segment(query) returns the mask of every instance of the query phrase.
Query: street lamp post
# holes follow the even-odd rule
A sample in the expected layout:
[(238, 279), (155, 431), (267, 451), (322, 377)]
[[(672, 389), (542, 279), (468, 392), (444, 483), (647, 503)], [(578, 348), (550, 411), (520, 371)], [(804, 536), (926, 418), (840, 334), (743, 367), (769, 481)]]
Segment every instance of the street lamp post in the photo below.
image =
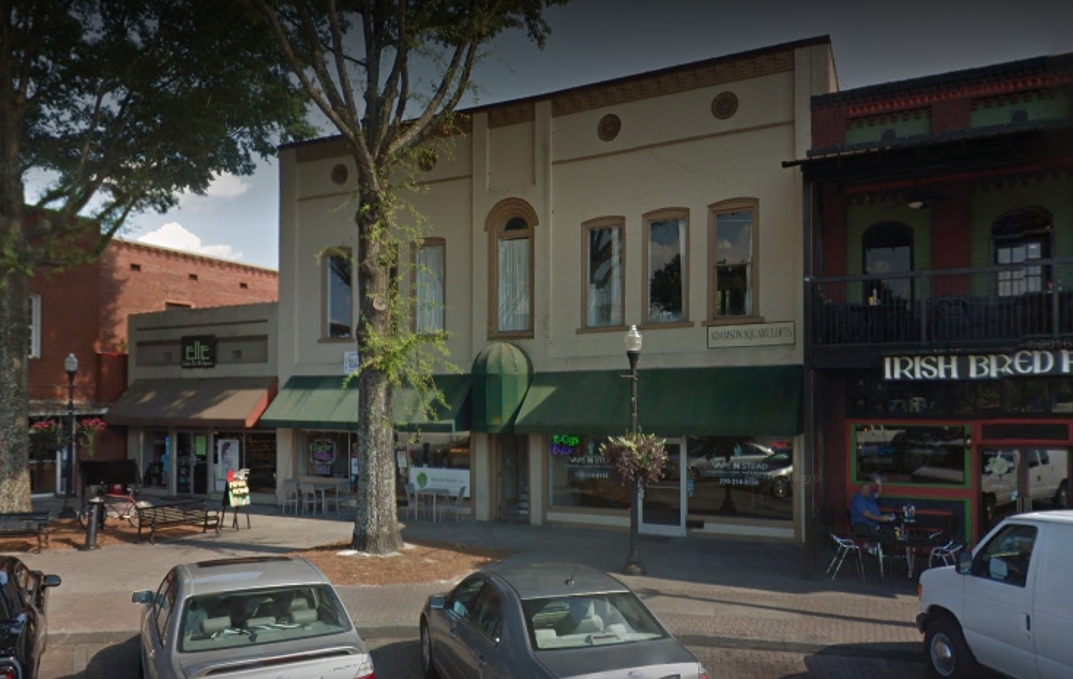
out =
[[(625, 337), (625, 345), (630, 367), (630, 434), (635, 436), (639, 432), (637, 395), (638, 389), (638, 381), (637, 366), (642, 346), (642, 336), (635, 325), (631, 325), (630, 329)], [(639, 519), (639, 504), (641, 500), (641, 478), (633, 479), (633, 492), (631, 504), (629, 557), (623, 571), (626, 575), (641, 575), (645, 572), (639, 553), (637, 542)]]
[(75, 426), (73, 397), (74, 393), (74, 381), (79, 365), (77, 357), (72, 352), (64, 359), (64, 368), (68, 378), (68, 427), (69, 439), (67, 447), (64, 474), (65, 489), (64, 498), (64, 506), (59, 514), (59, 518), (74, 518), (76, 514), (72, 505), (73, 477), (73, 469), (75, 453)]

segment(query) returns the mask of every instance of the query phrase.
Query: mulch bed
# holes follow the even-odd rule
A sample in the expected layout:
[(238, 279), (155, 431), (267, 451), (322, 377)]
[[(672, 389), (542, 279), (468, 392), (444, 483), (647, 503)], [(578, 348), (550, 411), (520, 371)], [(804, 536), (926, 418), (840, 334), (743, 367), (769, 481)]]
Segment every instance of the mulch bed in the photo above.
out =
[[(48, 548), (43, 546), (42, 551), (50, 549), (69, 549), (81, 547), (85, 543), (86, 531), (82, 528), (77, 519), (53, 519), (50, 523), (50, 539)], [(119, 544), (135, 544), (137, 540), (137, 528), (133, 527), (125, 520), (113, 519), (109, 518), (106, 522), (104, 529), (97, 529), (96, 543), (100, 548)], [(9, 553), (29, 553), (37, 548), (37, 536), (2, 536), (0, 540), (0, 552)], [(164, 535), (170, 538), (202, 533), (201, 527), (176, 526), (169, 527)], [(148, 530), (143, 528), (142, 542), (148, 545)]]
[(372, 585), (418, 583), (448, 581), (510, 556), (513, 552), (449, 543), (425, 541), (418, 543), (408, 543), (402, 551), (392, 555), (378, 556), (354, 552), (348, 542), (334, 543), (292, 553), (291, 555), (305, 557), (319, 568), (334, 585)]

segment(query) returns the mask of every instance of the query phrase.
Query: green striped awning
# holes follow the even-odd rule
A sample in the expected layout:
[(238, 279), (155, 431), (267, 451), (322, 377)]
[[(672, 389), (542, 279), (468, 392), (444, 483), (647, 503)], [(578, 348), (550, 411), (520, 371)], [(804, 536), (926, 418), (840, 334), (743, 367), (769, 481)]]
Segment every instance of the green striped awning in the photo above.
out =
[[(271, 428), (288, 428), (357, 431), (358, 402), (358, 379), (353, 379), (343, 388), (344, 376), (292, 376), (261, 417), (257, 426)], [(443, 432), (468, 431), (470, 427), (470, 375), (437, 375), (434, 379), (437, 389), (443, 392), (446, 405), (435, 403), (433, 418), (426, 417), (421, 405), (419, 392), (413, 389), (396, 389), (393, 398), (395, 429), (405, 431)]]
[[(776, 366), (724, 367), (640, 370), (638, 385), (638, 418), (641, 431), (661, 436), (794, 436), (803, 432), (801, 409), (803, 369), (800, 365)], [(585, 371), (536, 373), (515, 420), (514, 431), (520, 433), (575, 433), (599, 435), (618, 435), (628, 432), (630, 418), (628, 369), (612, 371)]]

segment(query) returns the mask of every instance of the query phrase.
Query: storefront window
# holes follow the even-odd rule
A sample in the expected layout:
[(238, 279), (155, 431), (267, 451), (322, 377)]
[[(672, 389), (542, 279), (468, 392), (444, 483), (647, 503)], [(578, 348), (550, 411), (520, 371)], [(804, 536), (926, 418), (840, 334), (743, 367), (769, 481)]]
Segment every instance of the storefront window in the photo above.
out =
[(141, 463), (142, 475), (142, 485), (146, 487), (161, 488), (167, 488), (169, 476), (172, 470), (173, 461), (167, 431), (145, 430), (143, 437), (143, 443)]
[(914, 484), (965, 485), (969, 443), (967, 426), (931, 426), (912, 424), (854, 424), (850, 427), (853, 439), (852, 444), (855, 454), (855, 479), (859, 480), (878, 472), (889, 483)]
[(470, 497), (472, 489), (470, 474), (471, 461), (470, 452), (470, 437), (468, 433), (440, 434), (421, 434), (420, 440), (407, 441), (401, 433), (396, 453), (396, 461), (399, 477), (417, 488), (444, 488), (453, 492), (464, 488), (464, 497)]
[(307, 467), (305, 475), (344, 478), (349, 475), (349, 460), (352, 440), (356, 443), (356, 437), (352, 434), (345, 432), (318, 432), (309, 432), (307, 443)]
[(793, 448), (791, 439), (772, 437), (743, 438), (739, 437), (702, 437), (687, 439), (687, 480), (688, 514), (695, 515), (731, 516), (783, 520), (793, 520)]
[(612, 477), (611, 471), (599, 448), (606, 438), (563, 434), (549, 436), (550, 504), (555, 507), (575, 507), (625, 509), (629, 507), (629, 496), (627, 487), (619, 480)]
[(251, 492), (258, 493), (274, 493), (276, 486), (276, 438), (275, 433), (269, 434), (247, 434), (243, 454), (243, 467), (249, 469), (248, 484)]

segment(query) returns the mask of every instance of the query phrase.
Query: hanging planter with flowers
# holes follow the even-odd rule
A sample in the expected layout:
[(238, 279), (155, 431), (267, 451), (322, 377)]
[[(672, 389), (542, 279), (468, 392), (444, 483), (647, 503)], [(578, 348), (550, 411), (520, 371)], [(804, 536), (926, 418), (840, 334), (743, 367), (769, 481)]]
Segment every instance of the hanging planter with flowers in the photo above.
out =
[(34, 460), (54, 460), (57, 453), (66, 447), (68, 440), (65, 427), (58, 421), (52, 419), (38, 420), (30, 425), (30, 458)]
[(600, 448), (600, 452), (607, 460), (613, 474), (624, 483), (633, 483), (639, 480), (642, 486), (657, 482), (663, 478), (667, 459), (664, 440), (650, 434), (639, 433), (609, 438)]
[(103, 419), (94, 417), (85, 419), (79, 422), (77, 426), (78, 445), (84, 456), (91, 457), (94, 455), (96, 442), (101, 432), (107, 429), (107, 424)]

